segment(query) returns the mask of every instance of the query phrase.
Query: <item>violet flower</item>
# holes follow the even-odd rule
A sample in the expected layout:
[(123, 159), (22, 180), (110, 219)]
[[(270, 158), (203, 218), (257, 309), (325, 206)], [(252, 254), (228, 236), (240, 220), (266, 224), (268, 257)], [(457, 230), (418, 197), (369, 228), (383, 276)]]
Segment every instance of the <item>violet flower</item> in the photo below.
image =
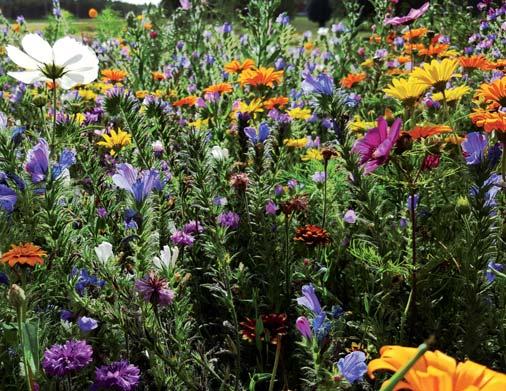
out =
[(232, 211), (228, 211), (220, 214), (217, 218), (217, 222), (224, 227), (235, 229), (239, 227), (240, 217), (238, 214)]
[(322, 95), (327, 96), (332, 96), (334, 89), (334, 82), (332, 78), (328, 75), (324, 73), (320, 73), (316, 78), (313, 78), (311, 74), (307, 73), (304, 76), (304, 80), (301, 85), (302, 89), (306, 94), (313, 93)]
[(429, 8), (431, 2), (425, 2), (420, 8), (416, 9), (411, 8), (409, 12), (406, 16), (400, 17), (396, 17), (388, 18), (384, 20), (384, 24), (387, 25), (397, 26), (402, 25), (406, 25), (410, 24), (425, 14)]
[(140, 172), (131, 165), (127, 163), (118, 164), (116, 168), (116, 173), (112, 177), (114, 183), (120, 188), (129, 191), (133, 196), (136, 202), (140, 203), (146, 199), (152, 191), (161, 187), (158, 171), (154, 170), (148, 170)]
[(44, 181), (47, 175), (49, 167), (49, 145), (45, 139), (41, 138), (35, 146), (28, 152), (24, 166), (26, 172), (31, 175), (32, 182), (36, 184)]
[(302, 286), (302, 292), (303, 296), (296, 299), (298, 304), (304, 306), (310, 310), (317, 315), (321, 314), (322, 312), (321, 306), (317, 296), (316, 295), (314, 286), (310, 284)]
[(120, 360), (122, 361), (115, 362), (109, 365), (104, 365), (96, 369), (95, 374), (95, 379), (94, 388), (101, 390), (130, 391), (135, 389), (139, 382), (140, 378), (140, 372), (139, 368), (125, 360)]
[(8, 213), (9, 213), (13, 212), (15, 205), (17, 201), (17, 193), (6, 185), (0, 184), (0, 208)]
[(341, 374), (349, 383), (353, 383), (357, 381), (362, 379), (364, 375), (367, 371), (367, 366), (365, 363), (366, 357), (364, 352), (360, 351), (353, 351), (338, 361), (337, 366)]
[(158, 277), (154, 273), (150, 273), (150, 274), (142, 279), (137, 280), (135, 283), (135, 288), (138, 293), (142, 296), (144, 300), (153, 304), (153, 305), (157, 305), (164, 306), (172, 304), (175, 294), (172, 290), (168, 288), (168, 284), (166, 279)]
[(86, 341), (71, 340), (62, 345), (56, 344), (45, 351), (42, 366), (47, 375), (54, 376), (63, 377), (71, 373), (76, 372), (85, 367), (92, 361), (92, 354), (93, 352), (91, 346), (86, 343)]
[(296, 327), (303, 337), (310, 339), (312, 338), (312, 334), (311, 325), (309, 321), (306, 317), (302, 316), (301, 316), (297, 318), (296, 323)]

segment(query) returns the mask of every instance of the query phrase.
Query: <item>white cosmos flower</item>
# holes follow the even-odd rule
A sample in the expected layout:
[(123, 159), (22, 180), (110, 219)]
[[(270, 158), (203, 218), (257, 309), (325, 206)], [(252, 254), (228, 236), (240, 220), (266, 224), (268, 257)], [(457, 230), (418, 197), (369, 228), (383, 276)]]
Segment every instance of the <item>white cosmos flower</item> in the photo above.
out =
[(63, 89), (69, 89), (80, 84), (82, 85), (90, 83), (96, 79), (98, 75), (98, 59), (95, 53), (90, 47), (86, 46), (72, 38), (66, 37), (57, 40), (51, 48), (49, 43), (37, 34), (28, 34), (23, 37), (21, 44), (24, 51), (11, 45), (6, 47), (8, 57), (18, 66), (25, 69), (24, 71), (12, 72), (8, 72), (9, 75), (26, 84), (31, 84), (38, 81), (49, 81), (56, 80)]
[(111, 258), (115, 255), (114, 254), (112, 248), (112, 244), (111, 244), (107, 242), (103, 242), (98, 246), (94, 248), (95, 252), (100, 262), (104, 264)]
[(179, 254), (179, 248), (177, 247), (172, 248), (167, 245), (166, 244), (160, 252), (160, 256), (155, 256), (153, 260), (154, 266), (159, 269), (163, 269), (169, 267), (171, 268), (174, 267)]

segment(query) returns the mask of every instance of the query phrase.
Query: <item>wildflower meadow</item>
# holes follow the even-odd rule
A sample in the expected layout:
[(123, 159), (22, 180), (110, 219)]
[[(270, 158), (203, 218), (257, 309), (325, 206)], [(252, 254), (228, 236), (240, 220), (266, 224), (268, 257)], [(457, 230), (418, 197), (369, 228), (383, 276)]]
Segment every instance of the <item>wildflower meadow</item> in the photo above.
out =
[(168, 7), (150, 5), (122, 15), (108, 8), (87, 10), (96, 30), (89, 34), (71, 29), (71, 16), (57, 0), (50, 0), (50, 16), (41, 31), (31, 29), (29, 19), (0, 17), (0, 390), (224, 390), (319, 390), (506, 391), (506, 152), (506, 2), (490, 0), (480, 2), (369, 0), (369, 8), (354, 0), (310, 1), (308, 15), (321, 26), (303, 33), (295, 28), (281, 0), (244, 0), (232, 15), (220, 14), (220, 1), (180, 0)]

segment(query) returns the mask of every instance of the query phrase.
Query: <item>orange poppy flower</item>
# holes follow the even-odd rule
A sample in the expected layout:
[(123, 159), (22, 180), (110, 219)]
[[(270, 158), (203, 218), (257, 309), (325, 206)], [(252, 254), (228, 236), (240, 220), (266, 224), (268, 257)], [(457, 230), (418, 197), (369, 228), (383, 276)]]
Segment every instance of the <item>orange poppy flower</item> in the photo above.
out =
[(191, 95), (193, 96), (188, 96), (176, 101), (171, 104), (176, 107), (186, 106), (190, 106), (190, 107), (195, 105), (197, 101), (198, 98), (199, 97)]
[(115, 83), (123, 81), (126, 77), (127, 76), (127, 72), (117, 69), (106, 69), (101, 71), (102, 77), (103, 75), (102, 80), (105, 82), (110, 82)]
[(234, 60), (225, 65), (224, 68), (225, 72), (230, 73), (239, 73), (245, 70), (253, 68), (255, 64), (254, 60), (250, 59), (246, 59), (243, 63), (238, 62), (240, 61)]
[(2, 263), (8, 263), (10, 267), (14, 267), (17, 263), (21, 265), (26, 264), (33, 267), (37, 264), (42, 265), (43, 263), (43, 257), (47, 255), (45, 251), (38, 246), (31, 243), (27, 243), (18, 245), (12, 244), (9, 251), (2, 255), (1, 259), (0, 259)]
[(427, 28), (421, 27), (423, 28), (413, 29), (408, 31), (403, 34), (403, 36), (404, 40), (409, 41), (413, 39), (425, 36), (427, 34), (428, 30)]
[(282, 80), (284, 72), (283, 70), (277, 71), (271, 67), (270, 68), (260, 67), (261, 68), (256, 68), (245, 70), (240, 74), (239, 79), (238, 79), (242, 87), (243, 85), (260, 86), (267, 86), (273, 88), (275, 84), (280, 84)]
[(340, 82), (343, 87), (346, 88), (351, 88), (356, 84), (366, 79), (366, 74), (364, 73), (351, 73), (346, 76), (342, 78)]
[(492, 108), (496, 108), (500, 106), (506, 106), (506, 75), (500, 79), (498, 79), (491, 83), (486, 83), (482, 84), (476, 92), (476, 96), (484, 99), (485, 102), (492, 104)]
[(429, 56), (433, 57), (434, 56), (438, 56), (445, 53), (448, 49), (450, 45), (444, 44), (440, 44), (432, 45), (432, 44), (428, 46), (430, 47), (424, 48), (419, 50), (419, 55), (424, 56)]
[[(506, 375), (489, 369), (471, 361), (457, 363), (455, 359), (439, 351), (428, 351), (413, 365), (401, 382), (397, 383), (395, 390), (427, 391), (437, 390), (442, 391), (472, 390), (477, 391), (494, 391), (506, 389)], [(373, 360), (368, 364), (368, 374), (373, 380), (375, 371), (386, 371), (395, 372), (399, 370), (416, 355), (418, 349), (399, 346), (385, 346), (380, 349), (381, 358)], [(383, 388), (387, 385), (389, 381), (383, 383)]]
[(289, 100), (288, 98), (283, 96), (278, 96), (280, 97), (274, 97), (269, 99), (264, 102), (264, 106), (267, 110), (271, 110), (275, 108), (283, 108), (288, 104)]
[(228, 93), (233, 91), (232, 85), (228, 83), (220, 83), (218, 84), (212, 85), (204, 89), (204, 93), (209, 94), (207, 93), (212, 94), (217, 93), (221, 95), (222, 94)]
[(152, 74), (153, 79), (157, 81), (160, 81), (165, 80), (165, 74), (163, 72), (157, 71), (153, 71)]
[(401, 132), (410, 136), (413, 140), (417, 140), (423, 138), (434, 136), (444, 133), (448, 133), (452, 131), (451, 127), (444, 125), (427, 125), (423, 126), (417, 126), (409, 131)]
[(471, 56), (463, 56), (459, 58), (459, 62), (462, 67), (466, 70), (477, 69), (483, 70), (487, 70), (490, 69), (491, 65), (490, 63), (484, 56), (480, 55), (475, 55)]

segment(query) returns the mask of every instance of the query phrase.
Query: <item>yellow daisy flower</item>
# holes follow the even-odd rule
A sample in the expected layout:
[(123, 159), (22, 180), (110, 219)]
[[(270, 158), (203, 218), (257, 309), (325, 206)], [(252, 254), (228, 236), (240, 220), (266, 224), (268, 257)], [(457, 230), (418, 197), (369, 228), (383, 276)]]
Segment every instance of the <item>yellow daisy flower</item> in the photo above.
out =
[(187, 124), (197, 129), (205, 128), (208, 126), (209, 120), (208, 118), (204, 119), (197, 119), (197, 120), (193, 122), (190, 122)]
[(110, 134), (103, 134), (102, 136), (104, 140), (97, 143), (97, 145), (105, 147), (110, 149), (110, 155), (113, 156), (123, 148), (131, 143), (131, 135), (119, 128), (117, 132), (113, 129)]
[(470, 87), (463, 85), (457, 87), (445, 90), (444, 95), (444, 97), (442, 92), (438, 92), (438, 93), (432, 95), (432, 99), (438, 101), (442, 101), (445, 97), (447, 102), (457, 101), (459, 100), (470, 91)]
[(403, 104), (407, 106), (411, 106), (415, 104), (422, 94), (427, 90), (428, 86), (420, 83), (417, 79), (412, 77), (408, 78), (401, 78), (393, 79), (391, 85), (384, 89), (383, 90), (387, 95), (396, 99), (400, 100)]
[(79, 96), (80, 96), (85, 100), (89, 100), (91, 101), (96, 99), (97, 95), (94, 91), (87, 89), (82, 89), (80, 90), (79, 91)]
[(307, 142), (307, 138), (303, 137), (305, 138), (293, 139), (286, 139), (282, 142), (288, 147), (295, 148), (303, 148), (306, 146)]
[(411, 75), (418, 83), (427, 87), (434, 87), (436, 91), (440, 92), (444, 90), (448, 81), (455, 76), (454, 73), (460, 63), (455, 59), (445, 59), (441, 61), (433, 60), (430, 64), (426, 63), (421, 67), (417, 67), (412, 71)]
[(353, 122), (350, 122), (348, 126), (351, 131), (358, 132), (374, 128), (376, 126), (376, 122), (374, 121), (366, 121), (362, 120), (358, 115), (356, 117), (355, 115)]
[(292, 109), (287, 112), (291, 119), (295, 119), (306, 120), (310, 118), (311, 116), (311, 110), (306, 108), (301, 108), (297, 107), (297, 108)]
[(308, 150), (305, 155), (301, 156), (301, 160), (305, 161), (314, 160), (323, 160), (323, 156), (321, 152), (317, 149), (312, 148)]

